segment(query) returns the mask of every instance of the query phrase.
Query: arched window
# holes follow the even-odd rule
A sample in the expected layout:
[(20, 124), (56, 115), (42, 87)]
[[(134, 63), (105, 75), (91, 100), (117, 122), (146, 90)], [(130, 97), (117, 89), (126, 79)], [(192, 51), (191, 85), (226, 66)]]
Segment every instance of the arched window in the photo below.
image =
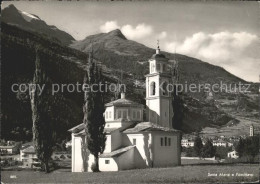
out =
[(168, 96), (167, 83), (168, 82), (164, 82), (162, 86), (162, 95), (164, 96)]
[(150, 87), (150, 95), (155, 95), (156, 86), (155, 82), (151, 82)]
[(157, 72), (161, 72), (161, 67), (160, 63), (157, 63), (157, 64), (156, 68)]
[(162, 64), (162, 72), (166, 72), (166, 65), (164, 64)]

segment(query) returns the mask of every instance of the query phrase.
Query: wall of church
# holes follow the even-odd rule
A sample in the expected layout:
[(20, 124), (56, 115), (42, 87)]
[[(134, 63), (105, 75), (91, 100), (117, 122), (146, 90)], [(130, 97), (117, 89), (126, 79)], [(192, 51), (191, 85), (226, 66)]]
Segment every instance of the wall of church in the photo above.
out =
[(172, 119), (172, 105), (171, 101), (167, 98), (161, 98), (160, 101), (160, 118), (161, 126), (168, 127), (172, 127), (171, 123)]
[(110, 106), (112, 107), (106, 107), (105, 114), (105, 121), (113, 121), (115, 118), (114, 106)]
[(111, 151), (113, 151), (121, 147), (122, 143), (121, 132), (120, 134), (119, 130), (116, 130), (112, 132), (111, 135)]
[(104, 153), (108, 153), (111, 152), (111, 135), (109, 134), (107, 135), (106, 136), (106, 144), (105, 148)]
[[(153, 133), (153, 138), (154, 136), (153, 143), (153, 166), (156, 167), (165, 167), (169, 166), (180, 165), (180, 143), (179, 136), (175, 134), (175, 135), (171, 133), (167, 133), (163, 132), (161, 133), (157, 132), (159, 133)], [(165, 142), (165, 138), (167, 139), (167, 143)], [(161, 142), (162, 140), (162, 144)]]
[[(95, 162), (94, 156), (87, 151), (84, 152), (84, 149), (82, 149), (82, 138), (79, 136), (74, 136), (72, 133), (72, 172), (84, 172), (84, 170), (90, 172), (92, 172), (91, 167)], [(84, 156), (84, 163), (86, 164), (83, 164), (83, 154)], [(85, 166), (85, 170), (84, 168)]]
[(129, 150), (128, 151), (121, 155), (116, 158), (118, 165), (118, 169), (120, 170), (124, 170), (131, 169), (135, 168), (134, 161), (135, 155), (134, 148), (133, 148)]
[(72, 133), (72, 172), (82, 172), (83, 170), (83, 165), (81, 151), (81, 138), (79, 137), (75, 137)]
[(147, 166), (149, 165), (150, 154), (149, 147), (149, 138), (148, 134), (143, 135), (145, 134), (139, 133), (141, 134), (127, 134), (128, 139), (130, 143), (130, 145), (135, 145), (138, 151), (136, 156), (137, 158), (141, 156), (142, 160), (139, 161), (141, 162), (136, 164), (140, 167), (141, 166), (142, 166), (141, 169), (144, 165)]
[(110, 171), (118, 171), (119, 169), (118, 170), (118, 165), (115, 159), (116, 158), (99, 158), (99, 168), (101, 172)]
[(153, 123), (158, 124), (160, 120), (160, 100), (159, 98), (155, 98), (157, 99), (146, 100), (147, 110), (147, 119), (148, 121)]

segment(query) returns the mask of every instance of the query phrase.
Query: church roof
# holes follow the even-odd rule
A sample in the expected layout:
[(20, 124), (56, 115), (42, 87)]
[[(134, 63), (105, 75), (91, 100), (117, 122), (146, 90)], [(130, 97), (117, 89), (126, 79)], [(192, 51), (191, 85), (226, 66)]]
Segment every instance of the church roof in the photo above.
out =
[(108, 103), (104, 105), (107, 106), (143, 106), (143, 105), (133, 101), (123, 98), (122, 100), (122, 98), (117, 100), (116, 100)]
[(138, 123), (135, 127), (127, 129), (124, 131), (122, 132), (127, 133), (133, 133), (144, 132), (155, 131), (172, 132), (179, 132), (181, 131), (171, 128), (163, 127), (158, 125), (151, 122), (140, 122), (142, 123)]
[(165, 55), (164, 55), (160, 53), (161, 54), (153, 54), (151, 58), (152, 59), (162, 58), (166, 58)]
[[(122, 129), (120, 128), (104, 128), (104, 132), (109, 134), (110, 133), (118, 129)], [(76, 132), (72, 132), (76, 134), (74, 135), (86, 135), (85, 132), (84, 126), (83, 125), (82, 129)]]
[(124, 147), (116, 150), (109, 153), (104, 153), (99, 156), (101, 158), (116, 157), (121, 155), (122, 154), (135, 147), (135, 145), (131, 145), (131, 146)]
[(69, 132), (76, 133), (84, 129), (84, 123), (82, 123), (68, 130)]

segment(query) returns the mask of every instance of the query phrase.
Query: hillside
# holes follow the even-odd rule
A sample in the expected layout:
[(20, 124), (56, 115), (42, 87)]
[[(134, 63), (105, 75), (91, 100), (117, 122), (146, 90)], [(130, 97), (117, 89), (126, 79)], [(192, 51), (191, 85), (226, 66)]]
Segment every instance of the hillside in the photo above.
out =
[[(116, 69), (122, 70), (126, 72), (134, 74), (143, 79), (143, 74), (148, 73), (147, 60), (155, 53), (155, 49), (150, 48), (143, 45), (134, 41), (128, 40), (126, 38), (121, 32), (121, 31), (117, 29), (108, 33), (103, 33), (86, 37), (84, 40), (72, 42), (74, 43), (69, 46), (86, 53), (90, 52), (91, 45), (93, 45), (93, 48), (96, 53), (96, 57), (105, 64), (109, 67)], [(221, 79), (225, 81), (238, 83), (239, 81), (244, 82), (245, 81), (231, 74), (221, 67), (212, 65), (210, 64), (194, 58), (178, 54), (173, 54), (165, 52), (161, 52), (164, 54), (171, 60), (177, 60), (179, 63), (180, 76), (181, 83), (186, 81), (189, 83), (193, 82), (197, 83), (198, 82), (202, 83), (207, 81), (213, 84), (217, 79)]]
[[(28, 93), (13, 93), (10, 86), (15, 83), (31, 83), (35, 67), (35, 48), (40, 46), (43, 57), (43, 61), (49, 66), (47, 73), (53, 83), (66, 84), (79, 82), (83, 82), (84, 71), (87, 66), (88, 51), (91, 49), (91, 44), (94, 51), (94, 59), (102, 66), (107, 82), (117, 82), (123, 76), (124, 83), (127, 83), (127, 98), (145, 105), (144, 95), (145, 89), (142, 85), (134, 85), (136, 78), (140, 84), (144, 83), (144, 74), (148, 74), (148, 68), (147, 61), (155, 51), (152, 49), (133, 41), (127, 40), (120, 30), (116, 30), (109, 33), (103, 33), (87, 37), (82, 41), (75, 41), (68, 47), (64, 45), (62, 41), (57, 41), (57, 39), (53, 39), (53, 35), (43, 34), (35, 30), (24, 29), (22, 25), (2, 22), (1, 27), (2, 67), (1, 65), (2, 77), (2, 112), (1, 116), (2, 124), (2, 137), (7, 139), (14, 137), (18, 140), (23, 138), (30, 139), (32, 125), (30, 104)], [(216, 95), (214, 100), (208, 101), (203, 93), (197, 94), (188, 93), (183, 95), (184, 105), (184, 121), (181, 129), (186, 133), (202, 130), (205, 127), (220, 127), (224, 126), (235, 118), (226, 113), (240, 112), (251, 113), (259, 109), (259, 104), (253, 99), (242, 96), (237, 105), (228, 106), (228, 112), (225, 104), (220, 101), (234, 100), (232, 94), (224, 94)], [(243, 81), (220, 67), (214, 66), (193, 58), (178, 54), (164, 53), (167, 57), (178, 60), (180, 69), (181, 81), (196, 82), (214, 82), (219, 76), (226, 81), (232, 81), (236, 82)], [(55, 120), (55, 127), (59, 140), (69, 138), (68, 129), (82, 122), (83, 114), (82, 115), (83, 94), (79, 93), (63, 93), (58, 95), (61, 100), (58, 104), (54, 104), (53, 117)], [(111, 93), (106, 95), (106, 102), (110, 101), (114, 94)], [(6, 16), (2, 19), (8, 19)]]
[(61, 43), (65, 45), (69, 45), (70, 44), (75, 40), (72, 36), (67, 33), (63, 31), (58, 29), (57, 27), (52, 25), (48, 25), (36, 15), (31, 14), (23, 11), (20, 11), (12, 4), (2, 10), (1, 15), (1, 21), (12, 25), (15, 25), (25, 30), (30, 31), (36, 32), (42, 34), (43, 36), (52, 37), (50, 38), (54, 40), (53, 41)]

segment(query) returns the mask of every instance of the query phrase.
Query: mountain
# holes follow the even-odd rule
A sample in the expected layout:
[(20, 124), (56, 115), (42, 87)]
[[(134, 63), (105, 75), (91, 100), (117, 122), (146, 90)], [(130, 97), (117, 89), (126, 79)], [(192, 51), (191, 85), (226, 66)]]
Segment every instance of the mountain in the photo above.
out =
[[(147, 61), (156, 50), (147, 47), (134, 41), (129, 40), (118, 30), (113, 31), (90, 36), (81, 41), (74, 41), (69, 47), (58, 41), (38, 31), (23, 28), (23, 20), (20, 25), (19, 21), (17, 24), (1, 22), (1, 70), (2, 74), (1, 83), (1, 106), (2, 104), (1, 119), (2, 124), (1, 131), (2, 138), (8, 139), (13, 138), (20, 140), (27, 136), (29, 140), (31, 137), (31, 130), (32, 124), (30, 102), (28, 93), (15, 93), (11, 91), (12, 84), (30, 83), (32, 81), (35, 68), (35, 50), (40, 48), (42, 55), (42, 60), (48, 67), (47, 75), (53, 83), (60, 84), (72, 84), (81, 83), (87, 66), (88, 52), (93, 49), (95, 61), (101, 65), (107, 82), (116, 82), (122, 78), (127, 87), (126, 96), (130, 99), (145, 105), (145, 101), (144, 74), (148, 74), (148, 65)], [(188, 133), (201, 130), (205, 127), (222, 127), (231, 122), (234, 118), (229, 113), (235, 112), (240, 113), (243, 111), (249, 119), (251, 111), (255, 113), (255, 117), (260, 118), (257, 112), (259, 105), (255, 99), (244, 95), (235, 96), (227, 93), (214, 96), (213, 100), (209, 101), (205, 98), (205, 94), (183, 94), (184, 108), (184, 118), (182, 129), (185, 133)], [(58, 94), (59, 99), (59, 103), (55, 104), (52, 114), (55, 123), (54, 127), (57, 132), (57, 137), (61, 140), (70, 137), (68, 129), (82, 122), (83, 115), (82, 110), (83, 98), (83, 94), (79, 93), (65, 93)], [(214, 66), (202, 61), (186, 56), (178, 54), (174, 54), (163, 52), (166, 56), (172, 59), (176, 59), (179, 63), (181, 78), (181, 83), (188, 79), (188, 82), (214, 82), (219, 75), (226, 81), (231, 80), (236, 82), (243, 81), (220, 67)], [(106, 96), (105, 102), (109, 102), (115, 95), (109, 92)], [(40, 17), (32, 15), (32, 20)], [(21, 15), (17, 14), (20, 20)]]
[[(84, 40), (79, 41), (75, 41), (70, 47), (81, 51), (87, 53), (93, 48), (96, 54), (95, 55), (97, 58), (109, 67), (131, 73), (141, 77), (148, 72), (147, 62), (151, 56), (155, 53), (155, 49), (149, 48), (142, 44), (129, 40), (117, 29), (112, 31), (108, 33), (103, 33), (86, 37)], [(217, 78), (225, 81), (236, 82), (245, 82), (245, 81), (231, 74), (221, 67), (212, 65), (210, 64), (194, 58), (179, 54), (174, 54), (166, 52), (161, 52), (164, 54), (171, 60), (177, 60), (179, 63), (179, 68), (180, 72), (181, 82), (187, 81), (188, 83), (195, 82), (207, 82), (214, 83)]]
[(55, 26), (51, 25), (48, 25), (36, 15), (32, 14), (22, 11), (19, 10), (12, 4), (2, 10), (1, 21), (9, 24), (17, 26), (28, 31), (38, 32), (39, 33), (45, 35), (43, 36), (51, 37), (54, 41), (67, 45), (71, 44), (75, 39), (69, 34), (59, 29)]
[[(137, 42), (129, 40), (125, 37), (119, 29), (117, 29), (110, 32), (93, 35), (87, 37), (83, 40), (74, 42), (70, 47), (81, 51), (87, 53), (94, 49), (96, 59), (102, 62), (111, 72), (125, 83), (130, 84), (142, 84), (133, 87), (135, 94), (145, 94), (145, 80), (144, 75), (148, 73), (148, 61), (155, 52), (155, 50)], [(220, 127), (225, 126), (228, 122), (233, 121), (235, 116), (234, 114), (255, 119), (259, 116), (257, 112), (260, 107), (255, 98), (255, 95), (258, 91), (258, 85), (250, 82), (251, 86), (250, 89), (253, 93), (252, 95), (239, 93), (225, 93), (227, 92), (213, 93), (212, 99), (208, 99), (208, 94), (202, 90), (199, 92), (188, 92), (183, 94), (184, 106), (184, 117), (182, 129), (185, 133), (190, 132), (199, 131), (204, 127), (210, 126), (213, 127)], [(234, 85), (247, 82), (226, 71), (224, 68), (210, 64), (194, 58), (179, 54), (174, 54), (166, 52), (161, 52), (172, 61), (174, 60), (178, 61), (178, 63), (180, 78), (179, 82), (185, 85), (193, 83), (198, 84), (203, 84), (207, 83), (211, 84), (220, 84), (220, 82)], [(240, 103), (243, 106), (240, 108)]]

